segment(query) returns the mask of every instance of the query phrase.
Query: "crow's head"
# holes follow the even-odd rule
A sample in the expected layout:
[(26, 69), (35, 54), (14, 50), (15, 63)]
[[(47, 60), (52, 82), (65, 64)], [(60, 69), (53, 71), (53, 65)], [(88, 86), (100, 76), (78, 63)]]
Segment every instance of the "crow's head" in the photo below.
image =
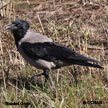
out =
[(13, 35), (15, 38), (15, 39), (19, 40), (19, 39), (23, 38), (29, 28), (29, 26), (28, 22), (27, 22), (23, 20), (15, 20), (17, 21), (13, 21), (12, 24), (7, 26), (6, 29), (7, 31), (7, 29), (12, 31)]

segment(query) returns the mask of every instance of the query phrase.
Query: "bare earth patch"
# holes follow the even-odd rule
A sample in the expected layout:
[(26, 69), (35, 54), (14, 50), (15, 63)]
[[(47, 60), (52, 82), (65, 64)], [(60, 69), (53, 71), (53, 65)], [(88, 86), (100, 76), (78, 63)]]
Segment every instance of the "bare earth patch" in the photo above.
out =
[[(30, 108), (90, 108), (108, 108), (108, 73), (107, 75), (108, 69), (108, 4), (107, 0), (99, 0), (101, 1), (93, 0), (35, 0), (21, 0), (13, 3), (13, 10), (8, 14), (0, 17), (0, 84), (1, 88), (0, 88), (1, 106), (5, 106), (4, 103), (6, 101), (14, 102), (18, 101), (30, 102), (31, 104)], [(30, 77), (36, 73), (38, 73), (42, 70), (38, 70), (31, 66), (25, 61), (22, 58), (15, 48), (14, 40), (10, 32), (5, 31), (5, 27), (15, 19), (20, 19), (27, 20), (30, 24), (33, 29), (38, 32), (46, 35), (51, 38), (56, 42), (63, 44), (86, 56), (88, 56), (99, 60), (104, 69), (102, 70), (91, 68), (86, 67), (74, 66), (66, 67), (56, 71), (52, 71), (50, 74), (52, 80), (50, 84), (44, 86), (44, 78), (41, 78), (33, 82), (30, 86), (28, 82), (27, 82)], [(102, 101), (102, 104), (83, 104), (83, 101)], [(7, 82), (6, 77), (9, 72), (9, 79)], [(76, 87), (75, 76), (77, 76), (77, 85)], [(19, 108), (22, 106), (17, 106)]]

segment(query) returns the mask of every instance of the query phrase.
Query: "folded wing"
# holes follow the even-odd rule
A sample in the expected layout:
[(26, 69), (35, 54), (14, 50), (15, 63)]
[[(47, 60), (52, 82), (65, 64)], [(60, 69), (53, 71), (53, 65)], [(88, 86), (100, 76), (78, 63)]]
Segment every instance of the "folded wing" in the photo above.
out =
[[(21, 46), (22, 49), (24, 53), (26, 53), (27, 56), (35, 60), (40, 59), (42, 59), (48, 61), (52, 61), (54, 62), (58, 60), (62, 61), (67, 63), (80, 65), (85, 66), (95, 67), (98, 68), (103, 68), (96, 63), (98, 63), (98, 61), (93, 59), (89, 58), (77, 53), (70, 48), (66, 47), (62, 45), (60, 45), (56, 43), (52, 42), (36, 43), (30, 43), (24, 42), (26, 43), (22, 43)], [(95, 62), (96, 64), (92, 64), (88, 62)]]

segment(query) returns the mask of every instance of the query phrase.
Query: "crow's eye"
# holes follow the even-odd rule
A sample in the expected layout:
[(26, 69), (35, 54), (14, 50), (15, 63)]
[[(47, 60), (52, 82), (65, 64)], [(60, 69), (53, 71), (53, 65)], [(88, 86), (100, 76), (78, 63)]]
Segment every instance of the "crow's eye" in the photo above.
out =
[(15, 24), (15, 26), (19, 27), (20, 25), (19, 24)]
[(16, 23), (12, 23), (17, 27), (21, 26), (20, 25)]

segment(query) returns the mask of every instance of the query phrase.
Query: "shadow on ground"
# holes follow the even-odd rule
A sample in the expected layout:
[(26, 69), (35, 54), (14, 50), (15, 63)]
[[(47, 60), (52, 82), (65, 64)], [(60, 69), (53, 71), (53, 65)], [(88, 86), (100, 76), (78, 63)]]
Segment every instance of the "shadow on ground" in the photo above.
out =
[(35, 79), (31, 81), (30, 82), (30, 78), (28, 78), (19, 76), (16, 78), (9, 78), (5, 80), (5, 82), (4, 84), (4, 80), (2, 79), (0, 79), (0, 86), (4, 85), (5, 84), (6, 86), (7, 88), (9, 85), (15, 88), (17, 88), (21, 90), (21, 89), (26, 88), (28, 90), (35, 89), (35, 87), (39, 87), (39, 88), (43, 89), (43, 87), (47, 87), (47, 84), (49, 83), (45, 83), (43, 79), (41, 78)]

